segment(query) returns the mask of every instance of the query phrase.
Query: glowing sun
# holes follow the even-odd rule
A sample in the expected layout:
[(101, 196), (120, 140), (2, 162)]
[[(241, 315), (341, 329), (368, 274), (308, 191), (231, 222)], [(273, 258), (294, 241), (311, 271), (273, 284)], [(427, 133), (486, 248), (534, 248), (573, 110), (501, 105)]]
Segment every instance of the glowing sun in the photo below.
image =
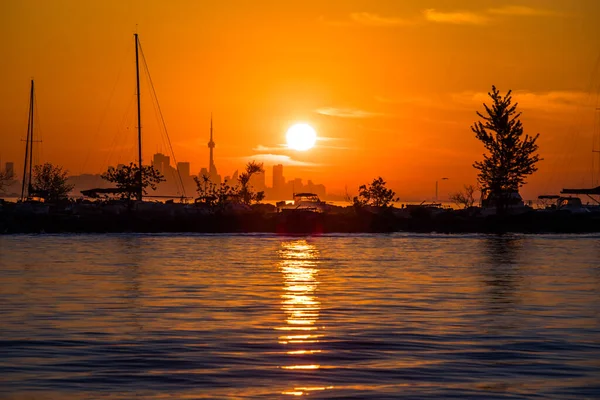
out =
[(314, 147), (317, 139), (317, 135), (315, 130), (309, 125), (304, 123), (300, 123), (291, 126), (287, 131), (286, 135), (287, 143), (288, 148), (300, 151), (304, 151)]

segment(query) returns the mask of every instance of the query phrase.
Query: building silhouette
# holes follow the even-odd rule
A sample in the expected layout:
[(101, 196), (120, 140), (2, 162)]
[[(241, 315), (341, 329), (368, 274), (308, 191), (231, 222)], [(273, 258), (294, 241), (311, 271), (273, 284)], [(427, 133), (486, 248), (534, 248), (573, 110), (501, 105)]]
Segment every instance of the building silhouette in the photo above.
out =
[(252, 175), (250, 179), (249, 183), (253, 188), (254, 190), (259, 191), (265, 191), (266, 187), (266, 180), (265, 173), (264, 171), (262, 172), (258, 172)]
[(153, 155), (153, 157), (152, 166), (163, 175), (165, 175), (169, 172), (168, 170), (170, 167), (170, 157), (165, 155), (161, 153), (157, 153)]
[(183, 191), (189, 196), (194, 194), (195, 186), (193, 179), (190, 175), (190, 162), (178, 162), (175, 168), (170, 164), (171, 158), (168, 156), (161, 153), (153, 154), (152, 162), (152, 166), (163, 175), (165, 181), (160, 183), (155, 194), (162, 195), (183, 195)]
[(239, 178), (238, 170), (235, 170), (232, 176), (227, 176), (225, 177), (223, 182), (226, 184), (228, 184), (230, 186), (235, 186), (238, 182), (238, 176)]
[(190, 177), (190, 163), (188, 162), (178, 162), (177, 165), (177, 169), (182, 179), (189, 177)]
[(301, 178), (296, 178), (287, 182), (283, 174), (283, 164), (278, 164), (273, 166), (272, 187), (270, 188), (260, 189), (256, 186), (253, 185), (255, 190), (265, 190), (267, 200), (292, 200), (294, 193), (308, 192), (317, 194), (320, 198), (325, 199), (327, 195), (325, 186), (321, 184), (314, 184), (310, 179), (307, 184), (304, 184)]

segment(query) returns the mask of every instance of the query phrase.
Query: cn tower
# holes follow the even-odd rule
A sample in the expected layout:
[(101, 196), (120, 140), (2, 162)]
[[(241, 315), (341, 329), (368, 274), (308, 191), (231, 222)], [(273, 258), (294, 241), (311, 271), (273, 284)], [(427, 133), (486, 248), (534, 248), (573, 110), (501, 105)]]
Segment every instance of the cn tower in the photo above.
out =
[(216, 167), (214, 163), (213, 150), (215, 146), (215, 142), (213, 140), (213, 125), (212, 112), (211, 114), (210, 135), (210, 141), (208, 142), (208, 146), (210, 150), (209, 169), (209, 176), (213, 177), (217, 175), (217, 172)]

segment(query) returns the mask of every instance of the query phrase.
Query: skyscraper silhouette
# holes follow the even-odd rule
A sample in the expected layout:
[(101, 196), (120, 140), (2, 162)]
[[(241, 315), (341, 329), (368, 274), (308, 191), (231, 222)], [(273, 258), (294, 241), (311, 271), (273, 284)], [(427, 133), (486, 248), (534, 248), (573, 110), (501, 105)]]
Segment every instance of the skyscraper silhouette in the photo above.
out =
[(278, 164), (273, 166), (273, 169), (272, 186), (275, 191), (279, 191), (284, 187), (285, 183), (285, 179), (283, 175), (283, 166), (282, 164)]
[(285, 180), (283, 173), (283, 165), (281, 164), (273, 165), (272, 186), (271, 197), (279, 199), (284, 198)]

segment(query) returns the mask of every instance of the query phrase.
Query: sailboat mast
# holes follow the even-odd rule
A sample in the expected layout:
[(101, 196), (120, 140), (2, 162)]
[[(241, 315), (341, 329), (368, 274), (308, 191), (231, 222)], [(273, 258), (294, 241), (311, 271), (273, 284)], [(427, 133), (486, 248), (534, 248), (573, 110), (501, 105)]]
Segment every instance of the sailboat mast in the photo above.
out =
[[(25, 153), (23, 168), (22, 188), (21, 193), (21, 201), (25, 200), (25, 188), (27, 187), (29, 191), (31, 184), (31, 162), (29, 162), (29, 176), (27, 175), (28, 167), (28, 161), (30, 161), (32, 157), (31, 150), (32, 146), (31, 145), (33, 141), (32, 135), (33, 131), (33, 109), (34, 87), (34, 82), (35, 81), (31, 80), (30, 99), (30, 104), (28, 116), (28, 122), (26, 142)], [(27, 185), (27, 180), (29, 177), (29, 182)]]
[(140, 85), (139, 62), (138, 48), (139, 46), (138, 34), (136, 33), (134, 34), (135, 40), (135, 46), (136, 68), (137, 101), (137, 113), (138, 135), (138, 158), (139, 176), (139, 180), (138, 184), (139, 186), (137, 196), (138, 200), (142, 201), (143, 191), (142, 186), (143, 182), (142, 173), (142, 147), (141, 124), (141, 106)]
[[(598, 150), (592, 149), (592, 152), (598, 154), (598, 175), (596, 185), (600, 185), (600, 107), (596, 107), (596, 112), (598, 116), (597, 120), (598, 122), (596, 125), (595, 129), (597, 130), (598, 134)], [(594, 186), (594, 161), (592, 158), (592, 186)]]
[(34, 107), (35, 103), (34, 94), (34, 82), (32, 79), (31, 83), (30, 102), (30, 122), (31, 120), (30, 129), (30, 141), (29, 146), (30, 144), (29, 151), (29, 179), (28, 194), (31, 195), (32, 189), (32, 177), (33, 155), (34, 129)]

